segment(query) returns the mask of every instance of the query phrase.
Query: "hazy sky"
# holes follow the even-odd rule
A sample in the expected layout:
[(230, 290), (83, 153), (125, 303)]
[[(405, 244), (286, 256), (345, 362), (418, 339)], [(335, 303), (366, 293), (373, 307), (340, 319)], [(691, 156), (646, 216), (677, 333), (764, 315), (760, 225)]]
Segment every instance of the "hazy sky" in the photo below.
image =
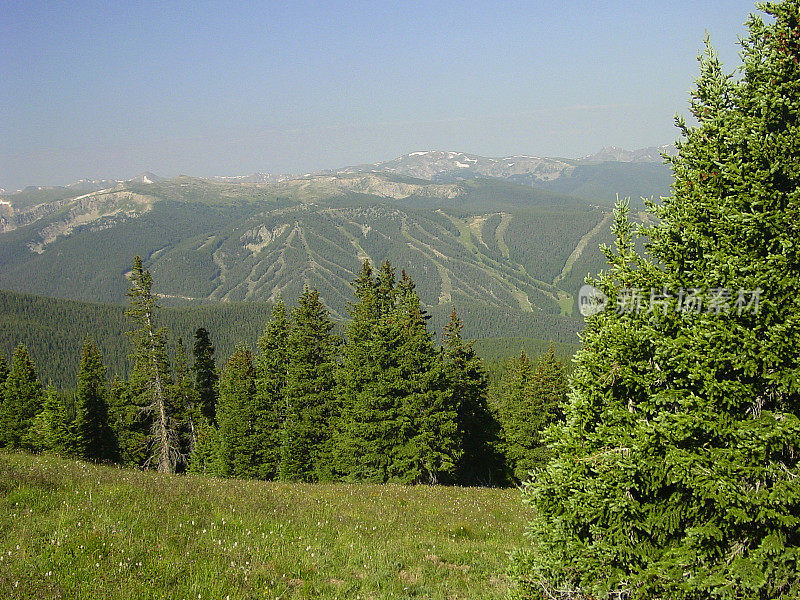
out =
[(456, 150), (491, 156), (522, 154), (577, 157), (610, 145), (635, 148), (672, 142), (676, 136), (672, 115), (686, 108), (688, 91), (697, 72), (696, 56), (706, 29), (730, 71), (738, 65), (736, 41), (754, 4), (751, 0), (687, 0), (474, 2), (279, 2), (257, 3), (155, 2), (0, 2), (0, 186), (10, 190), (32, 184), (64, 184), (82, 178), (129, 178), (147, 169), (163, 176), (298, 172), (390, 159), (407, 152), (426, 149)]

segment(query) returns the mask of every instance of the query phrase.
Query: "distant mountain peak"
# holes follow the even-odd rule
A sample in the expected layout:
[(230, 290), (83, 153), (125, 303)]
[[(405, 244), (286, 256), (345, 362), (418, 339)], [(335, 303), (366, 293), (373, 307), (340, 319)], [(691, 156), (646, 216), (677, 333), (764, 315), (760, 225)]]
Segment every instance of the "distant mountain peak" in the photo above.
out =
[(616, 146), (608, 146), (595, 153), (583, 157), (578, 161), (583, 162), (628, 162), (632, 163), (653, 162), (662, 162), (663, 158), (662, 153), (669, 155), (675, 154), (676, 150), (675, 146), (671, 144), (667, 144), (656, 147), (648, 147), (635, 150), (629, 150)]
[(151, 184), (165, 179), (151, 172), (147, 171), (135, 177), (125, 181), (134, 183)]

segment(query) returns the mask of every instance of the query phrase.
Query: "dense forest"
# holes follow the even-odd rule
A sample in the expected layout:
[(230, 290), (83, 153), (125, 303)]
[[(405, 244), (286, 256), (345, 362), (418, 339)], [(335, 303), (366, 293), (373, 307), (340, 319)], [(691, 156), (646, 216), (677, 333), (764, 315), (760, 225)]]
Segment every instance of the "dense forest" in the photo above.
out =
[[(85, 338), (80, 352), (65, 352), (61, 369), (78, 369), (72, 390), (42, 386), (25, 342), (17, 345), (9, 366), (0, 354), (0, 377), (3, 381), (0, 411), (0, 444), (10, 448), (22, 448), (169, 472), (191, 471), (226, 477), (312, 481), (351, 481), (504, 485), (525, 480), (528, 471), (549, 457), (542, 440), (544, 428), (557, 418), (567, 390), (565, 369), (552, 344), (533, 365), (524, 351), (489, 374), (472, 345), (462, 337), (463, 324), (453, 310), (440, 340), (434, 339), (411, 277), (403, 271), (399, 278), (387, 260), (375, 274), (368, 260), (353, 285), (355, 295), (346, 323), (335, 323), (317, 290), (306, 288), (289, 310), (282, 300), (270, 308), (269, 318), (262, 317), (263, 306), (256, 305), (238, 332), (246, 334), (218, 369), (212, 329), (198, 326), (188, 338), (174, 337), (163, 324), (176, 314), (207, 320), (209, 312), (200, 307), (180, 312), (160, 307), (152, 291), (153, 278), (137, 256), (132, 271), (129, 308), (96, 305), (75, 328), (103, 323), (105, 342), (116, 341), (130, 353), (129, 370), (118, 360), (110, 378), (107, 361), (94, 339), (100, 330)], [(58, 325), (59, 313), (44, 300), (28, 309), (36, 316), (50, 311), (54, 330)], [(255, 324), (266, 323), (252, 350), (247, 337)], [(231, 314), (243, 316), (242, 307), (231, 307)], [(13, 302), (15, 295), (5, 294), (5, 302)]]
[[(85, 337), (89, 334), (102, 353), (109, 378), (126, 377), (131, 365), (124, 305), (93, 303), (25, 294), (0, 290), (0, 353), (8, 358), (19, 343), (25, 345), (37, 368), (40, 382), (61, 389), (73, 388), (77, 375), (78, 362), (74, 359), (80, 353)], [(458, 313), (464, 324), (463, 336), (476, 339), (475, 346), (494, 379), (507, 358), (517, 355), (523, 348), (531, 357), (546, 353), (551, 342), (559, 359), (569, 367), (571, 357), (578, 347), (574, 329), (577, 319), (559, 335), (556, 319), (547, 315), (496, 310), (465, 302), (463, 308), (459, 302)], [(191, 339), (198, 328), (203, 327), (213, 334), (217, 360), (223, 363), (232, 355), (238, 344), (254, 348), (272, 311), (273, 304), (264, 302), (219, 302), (190, 305), (165, 304), (168, 298), (159, 298), (163, 306), (155, 316), (159, 324), (167, 328), (171, 339)], [(547, 325), (555, 337), (552, 342), (547, 338), (498, 336), (504, 333), (536, 330), (532, 322)], [(452, 307), (437, 306), (429, 309), (431, 328), (440, 331), (448, 321)], [(335, 319), (335, 331), (342, 332), (344, 320)], [(557, 339), (568, 339), (572, 335), (574, 343), (560, 342)], [(298, 298), (286, 298), (292, 307)]]

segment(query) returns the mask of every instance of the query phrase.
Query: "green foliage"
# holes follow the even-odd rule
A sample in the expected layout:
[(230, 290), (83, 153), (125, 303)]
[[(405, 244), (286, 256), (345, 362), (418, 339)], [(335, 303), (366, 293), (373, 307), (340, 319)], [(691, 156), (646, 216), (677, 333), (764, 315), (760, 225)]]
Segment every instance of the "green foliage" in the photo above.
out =
[(406, 274), (396, 284), (393, 266), (386, 260), (374, 279), (369, 261), (365, 261), (353, 285), (357, 301), (351, 308), (339, 378), (342, 397), (342, 412), (334, 439), (337, 472), (343, 478), (372, 481), (431, 482), (452, 480), (462, 451), (454, 395), (448, 384), (444, 365), (427, 329), (426, 320), (412, 281)]
[(458, 461), (456, 471), (456, 481), (463, 485), (496, 485), (505, 483), (504, 461), (499, 448), (500, 425), (495, 415), (490, 409), (488, 401), (489, 384), (487, 374), (473, 347), (473, 342), (465, 342), (461, 336), (463, 325), (454, 310), (443, 334), (443, 355), (447, 376), (457, 411), (458, 426), (463, 453)]
[(208, 420), (202, 412), (203, 407), (200, 394), (195, 386), (195, 382), (188, 364), (186, 350), (182, 339), (178, 338), (175, 350), (173, 383), (169, 391), (169, 395), (174, 411), (173, 417), (178, 427), (179, 445), (182, 456), (189, 456), (192, 452), (197, 440), (197, 433), (201, 423)]
[(611, 268), (595, 282), (614, 302), (621, 288), (665, 289), (716, 288), (763, 290), (759, 312), (734, 310), (697, 312), (671, 310), (621, 314), (605, 311), (588, 319), (564, 425), (551, 430), (549, 440), (556, 456), (528, 487), (525, 495), (537, 514), (531, 525), (532, 549), (518, 556), (514, 566), (524, 586), (579, 590), (586, 596), (604, 596), (610, 590), (626, 589), (632, 598), (773, 600), (799, 597), (800, 429), (797, 344), (800, 339), (800, 311), (796, 302), (800, 281), (800, 263), (796, 250), (800, 176), (800, 1), (787, 0), (761, 6), (774, 20), (751, 17), (743, 47), (742, 78), (727, 77), (710, 48), (704, 54), (690, 109), (698, 123), (693, 128), (678, 120), (684, 138), (671, 162), (676, 178), (671, 197), (653, 209), (660, 222), (646, 229), (651, 259), (642, 258), (634, 251), (635, 231), (622, 210), (616, 220), (617, 249), (608, 251)]
[(197, 429), (196, 440), (190, 456), (187, 471), (191, 473), (222, 477), (227, 473), (218, 428), (212, 424), (205, 422), (199, 425)]
[(9, 372), (7, 360), (3, 354), (0, 354), (0, 388), (4, 384)]
[(195, 332), (195, 342), (193, 348), (194, 363), (192, 369), (195, 374), (195, 386), (198, 396), (200, 412), (206, 420), (213, 423), (216, 418), (216, 410), (218, 378), (214, 356), (215, 348), (211, 341), (209, 331), (203, 327), (199, 327)]
[(110, 424), (117, 444), (121, 464), (130, 467), (139, 467), (146, 462), (148, 454), (148, 439), (149, 429), (148, 424), (135, 400), (134, 393), (127, 381), (115, 378), (109, 385), (108, 403)]
[(350, 320), (345, 331), (346, 343), (343, 349), (342, 367), (339, 371), (339, 392), (342, 398), (342, 411), (334, 438), (337, 474), (346, 479), (383, 483), (394, 477), (393, 466), (396, 451), (402, 443), (399, 424), (399, 411), (402, 398), (397, 387), (400, 383), (396, 365), (397, 361), (395, 331), (389, 320), (394, 309), (395, 293), (394, 271), (388, 262), (383, 263), (376, 281), (369, 261), (365, 260), (360, 273), (353, 285), (357, 302), (350, 306)]
[(398, 366), (401, 384), (405, 389), (406, 395), (400, 408), (401, 430), (405, 438), (398, 454), (397, 466), (401, 479), (407, 482), (435, 484), (454, 480), (458, 463), (463, 453), (461, 435), (459, 429), (457, 399), (448, 384), (447, 375), (440, 352), (435, 346), (426, 325), (426, 316), (423, 312), (412, 279), (403, 271), (397, 287), (397, 305), (394, 316), (402, 336), (398, 348)]
[(75, 415), (74, 428), (77, 456), (85, 460), (100, 461), (112, 461), (117, 459), (117, 446), (109, 421), (105, 370), (100, 353), (93, 341), (87, 337), (81, 355), (75, 399)]
[[(217, 411), (220, 462), (222, 469), (219, 475), (243, 478), (247, 477), (254, 478), (259, 476), (260, 456), (260, 448), (255, 433), (256, 427), (254, 399), (255, 395), (255, 373), (252, 354), (248, 349), (238, 348), (229, 360), (221, 374), (219, 386), (219, 400)], [(213, 465), (214, 428), (209, 428), (205, 430), (209, 437), (208, 442), (209, 450), (203, 450), (211, 456), (203, 461)]]
[(287, 337), (286, 346), (285, 417), (281, 440), (280, 478), (284, 480), (310, 481), (331, 478), (329, 455), (333, 422), (339, 410), (335, 379), (340, 340), (331, 332), (334, 326), (317, 290), (306, 289), (301, 295), (291, 317), (292, 324)]
[[(0, 291), (0, 355), (11, 352), (20, 342), (26, 346), (35, 362), (41, 380), (62, 389), (74, 386), (79, 356), (86, 336), (91, 335), (103, 355), (110, 377), (127, 377), (131, 366), (124, 306), (81, 302)], [(198, 306), (164, 306), (154, 316), (159, 325), (167, 327), (170, 339), (193, 339), (199, 324), (212, 333), (217, 356), (224, 361), (232, 354), (237, 343), (254, 345), (272, 308), (272, 304), (256, 302), (241, 303), (219, 302)]]
[(41, 411), (44, 399), (43, 391), (37, 377), (34, 365), (24, 345), (18, 345), (14, 352), (9, 372), (1, 388), (2, 392), (0, 408), (0, 446), (15, 448), (22, 447), (27, 433), (35, 416)]
[(155, 326), (154, 314), (158, 307), (152, 291), (153, 280), (149, 271), (144, 269), (140, 257), (136, 255), (130, 277), (131, 287), (128, 293), (130, 305), (126, 315), (135, 328), (130, 333), (133, 349), (132, 357), (133, 366), (130, 378), (130, 386), (135, 402), (149, 421), (150, 429), (148, 463), (152, 461), (159, 472), (174, 472), (182, 458), (178, 429), (174, 416), (177, 411), (169, 393), (172, 381), (166, 349), (167, 330)]
[(280, 471), (282, 441), (284, 437), (283, 429), (286, 418), (287, 409), (286, 405), (287, 345), (290, 326), (283, 301), (279, 300), (274, 306), (271, 318), (258, 342), (259, 355), (256, 359), (255, 426), (258, 445), (260, 449), (259, 468), (259, 479), (274, 479)]
[(59, 395), (57, 391), (51, 387), (46, 390), (42, 409), (34, 418), (30, 428), (25, 435), (25, 446), (34, 451), (48, 451), (63, 455), (72, 455), (76, 453), (77, 442), (74, 427), (74, 420), (70, 419), (69, 409), (64, 395)]

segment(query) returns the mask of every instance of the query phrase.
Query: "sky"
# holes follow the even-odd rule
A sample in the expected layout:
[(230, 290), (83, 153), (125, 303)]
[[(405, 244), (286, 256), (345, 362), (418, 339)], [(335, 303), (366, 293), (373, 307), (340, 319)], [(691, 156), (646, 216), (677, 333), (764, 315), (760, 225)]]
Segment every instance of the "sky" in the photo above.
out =
[(255, 172), (298, 173), (392, 159), (408, 152), (433, 149), (460, 151), (488, 156), (528, 155), (578, 157), (611, 145), (633, 149), (675, 141), (674, 114), (685, 112), (705, 32), (730, 72), (739, 65), (737, 41), (754, 6), (753, 0), (646, 0), (486, 2), (323, 2), (49, 2), (0, 0), (0, 187), (10, 191), (29, 185), (62, 185), (84, 178), (131, 178), (146, 170), (165, 176), (241, 175)]

